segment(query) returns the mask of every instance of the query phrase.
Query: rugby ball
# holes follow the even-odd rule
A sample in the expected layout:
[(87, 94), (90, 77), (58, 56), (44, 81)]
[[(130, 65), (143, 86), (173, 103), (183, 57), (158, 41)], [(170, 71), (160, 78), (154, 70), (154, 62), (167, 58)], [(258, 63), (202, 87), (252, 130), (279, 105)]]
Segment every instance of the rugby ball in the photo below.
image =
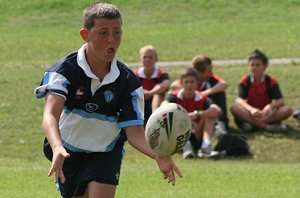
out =
[(146, 140), (150, 146), (158, 155), (163, 156), (171, 156), (175, 153), (180, 151), (189, 139), (192, 131), (192, 126), (191, 121), (185, 109), (181, 105), (174, 103), (168, 103), (161, 106), (154, 111), (149, 118), (145, 128), (145, 132)]

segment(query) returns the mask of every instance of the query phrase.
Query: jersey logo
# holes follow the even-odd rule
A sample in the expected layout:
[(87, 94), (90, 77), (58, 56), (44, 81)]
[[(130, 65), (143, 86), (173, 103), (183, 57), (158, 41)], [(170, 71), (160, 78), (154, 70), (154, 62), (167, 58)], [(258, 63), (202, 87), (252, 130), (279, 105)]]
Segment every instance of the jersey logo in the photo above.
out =
[(104, 96), (105, 100), (106, 103), (110, 103), (113, 99), (113, 92), (109, 90), (108, 90), (104, 92)]
[(75, 98), (79, 100), (80, 99), (83, 97), (85, 90), (83, 86), (80, 86), (77, 90), (75, 94)]
[(91, 113), (97, 110), (98, 109), (98, 105), (94, 103), (87, 103), (85, 106), (86, 110)]

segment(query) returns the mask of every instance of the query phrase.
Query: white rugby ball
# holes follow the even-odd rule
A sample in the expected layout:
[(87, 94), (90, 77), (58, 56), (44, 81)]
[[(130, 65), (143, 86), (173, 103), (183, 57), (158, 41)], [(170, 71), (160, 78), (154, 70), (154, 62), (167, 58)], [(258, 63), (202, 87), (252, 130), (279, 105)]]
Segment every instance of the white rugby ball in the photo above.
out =
[(156, 109), (149, 118), (145, 129), (145, 133), (146, 139), (151, 148), (160, 156), (171, 156), (175, 153), (181, 150), (186, 143), (189, 139), (192, 131), (192, 126), (191, 121), (185, 109), (181, 105), (174, 103), (168, 103), (163, 105)]

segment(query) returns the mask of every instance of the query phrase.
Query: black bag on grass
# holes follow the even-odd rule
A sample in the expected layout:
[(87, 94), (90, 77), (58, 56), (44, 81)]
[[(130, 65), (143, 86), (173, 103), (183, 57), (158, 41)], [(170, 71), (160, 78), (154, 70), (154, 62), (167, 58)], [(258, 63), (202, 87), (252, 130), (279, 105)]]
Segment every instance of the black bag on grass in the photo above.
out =
[(226, 151), (226, 156), (250, 156), (252, 155), (250, 151), (249, 146), (247, 142), (247, 140), (245, 136), (230, 134), (226, 134), (221, 137), (220, 138), (215, 148), (215, 151), (223, 152)]

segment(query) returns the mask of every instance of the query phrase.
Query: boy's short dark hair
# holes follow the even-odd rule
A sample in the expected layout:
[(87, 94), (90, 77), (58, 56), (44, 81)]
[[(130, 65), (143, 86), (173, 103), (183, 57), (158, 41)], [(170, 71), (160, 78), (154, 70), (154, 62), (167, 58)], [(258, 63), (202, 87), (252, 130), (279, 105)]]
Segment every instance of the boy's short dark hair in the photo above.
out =
[(257, 59), (261, 60), (264, 65), (268, 65), (268, 58), (264, 53), (257, 49), (256, 49), (249, 55), (248, 60), (249, 63), (251, 59)]
[(196, 69), (195, 69), (192, 67), (186, 67), (183, 71), (180, 76), (180, 80), (182, 80), (184, 78), (188, 76), (192, 76), (196, 78), (198, 82), (198, 80), (199, 80)]
[(121, 19), (121, 14), (116, 6), (111, 4), (103, 3), (93, 3), (86, 8), (83, 13), (83, 28), (90, 30), (95, 24), (95, 19), (105, 18), (108, 19)]
[(192, 60), (192, 64), (193, 68), (194, 68), (198, 71), (199, 71), (203, 72), (206, 68), (207, 66), (212, 65), (212, 62), (210, 58), (203, 55), (199, 55), (195, 56)]

